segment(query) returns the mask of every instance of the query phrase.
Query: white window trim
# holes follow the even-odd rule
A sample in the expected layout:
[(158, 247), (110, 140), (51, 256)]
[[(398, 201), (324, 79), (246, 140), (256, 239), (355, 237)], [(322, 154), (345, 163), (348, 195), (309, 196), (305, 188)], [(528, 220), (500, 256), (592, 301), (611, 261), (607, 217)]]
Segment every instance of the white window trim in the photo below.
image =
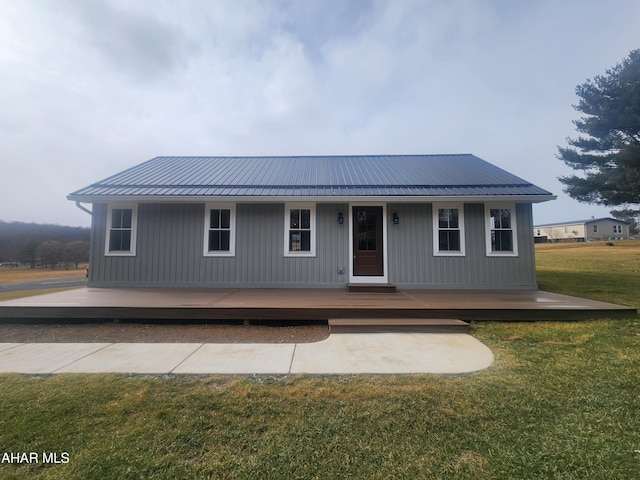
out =
[[(138, 204), (109, 204), (108, 206), (106, 219), (105, 240), (105, 256), (136, 256), (137, 232), (137, 214)], [(112, 221), (112, 214), (114, 209), (132, 209), (131, 240), (130, 251), (110, 251), (110, 236)]]
[[(517, 239), (518, 235), (517, 228), (517, 215), (515, 203), (485, 203), (485, 227), (486, 249), (486, 255), (493, 257), (518, 257), (518, 243)], [(491, 221), (490, 210), (493, 209), (509, 209), (511, 212), (511, 226), (513, 246), (513, 251), (492, 251), (491, 246)]]
[[(465, 256), (465, 235), (464, 212), (464, 204), (460, 203), (432, 203), (432, 210), (433, 236), (433, 256)], [(438, 210), (441, 209), (458, 209), (458, 214), (460, 237), (460, 251), (442, 250), (439, 249), (439, 217)]]
[[(316, 257), (316, 205), (307, 203), (286, 203), (284, 210), (284, 257)], [(310, 210), (310, 251), (289, 251), (290, 211), (293, 209), (306, 209)]]
[[(208, 257), (235, 257), (236, 229), (236, 205), (228, 203), (208, 203), (205, 204), (204, 221), (204, 231), (203, 252), (203, 256)], [(208, 251), (210, 223), (210, 211), (213, 209), (226, 209), (230, 210), (230, 238), (229, 251)]]

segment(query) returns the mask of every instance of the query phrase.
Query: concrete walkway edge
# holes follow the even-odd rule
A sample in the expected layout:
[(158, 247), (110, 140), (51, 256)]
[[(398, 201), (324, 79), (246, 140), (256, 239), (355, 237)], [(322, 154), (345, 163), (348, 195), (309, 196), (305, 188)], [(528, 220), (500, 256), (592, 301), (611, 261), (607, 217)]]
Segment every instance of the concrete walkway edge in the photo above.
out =
[(334, 334), (317, 343), (279, 344), (149, 343), (0, 343), (0, 373), (45, 374), (76, 373), (185, 374), (273, 374), (277, 375), (296, 374), (407, 374), (420, 373), (459, 374), (475, 372), (489, 367), (494, 362), (494, 355), (488, 347), (469, 334), (385, 333), (358, 333), (354, 334)]

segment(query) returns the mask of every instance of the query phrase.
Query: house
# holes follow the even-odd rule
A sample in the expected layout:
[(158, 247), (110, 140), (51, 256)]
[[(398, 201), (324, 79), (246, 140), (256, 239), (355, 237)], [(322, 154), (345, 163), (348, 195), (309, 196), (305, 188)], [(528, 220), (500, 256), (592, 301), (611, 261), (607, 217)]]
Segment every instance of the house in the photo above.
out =
[(533, 227), (534, 238), (538, 241), (573, 241), (579, 242), (597, 240), (608, 240), (629, 238), (629, 223), (621, 220), (609, 217), (597, 219), (593, 217), (589, 219), (550, 224), (538, 225)]
[(241, 287), (343, 287), (349, 284), (392, 284), (400, 288), (536, 289), (531, 204), (556, 199), (552, 194), (473, 155), (451, 155), (310, 156), (304, 157), (157, 157), (70, 194), (68, 198), (92, 215), (90, 287), (201, 287), (208, 288)]

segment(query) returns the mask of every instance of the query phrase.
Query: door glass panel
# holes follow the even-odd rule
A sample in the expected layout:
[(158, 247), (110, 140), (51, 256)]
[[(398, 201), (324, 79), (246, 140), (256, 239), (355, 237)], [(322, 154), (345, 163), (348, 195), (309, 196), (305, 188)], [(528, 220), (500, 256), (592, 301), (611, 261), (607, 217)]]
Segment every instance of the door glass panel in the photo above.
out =
[(358, 250), (363, 251), (375, 251), (377, 248), (377, 232), (376, 215), (368, 215), (366, 211), (357, 211), (357, 230)]

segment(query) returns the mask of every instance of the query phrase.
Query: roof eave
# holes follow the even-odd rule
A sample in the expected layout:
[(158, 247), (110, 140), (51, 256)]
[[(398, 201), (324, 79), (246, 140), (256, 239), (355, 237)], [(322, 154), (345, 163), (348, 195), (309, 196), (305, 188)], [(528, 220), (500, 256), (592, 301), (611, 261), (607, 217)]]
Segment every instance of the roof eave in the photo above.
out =
[(540, 203), (557, 199), (557, 195), (549, 194), (525, 195), (482, 195), (396, 196), (291, 196), (241, 196), (237, 195), (221, 196), (173, 196), (167, 195), (161, 196), (139, 195), (93, 195), (69, 194), (66, 199), (76, 202), (88, 203), (132, 202), (139, 203), (179, 203), (240, 202), (251, 203), (255, 202), (282, 203), (288, 202), (347, 203), (378, 201), (402, 203), (437, 202), (483, 202), (492, 201), (532, 203)]

